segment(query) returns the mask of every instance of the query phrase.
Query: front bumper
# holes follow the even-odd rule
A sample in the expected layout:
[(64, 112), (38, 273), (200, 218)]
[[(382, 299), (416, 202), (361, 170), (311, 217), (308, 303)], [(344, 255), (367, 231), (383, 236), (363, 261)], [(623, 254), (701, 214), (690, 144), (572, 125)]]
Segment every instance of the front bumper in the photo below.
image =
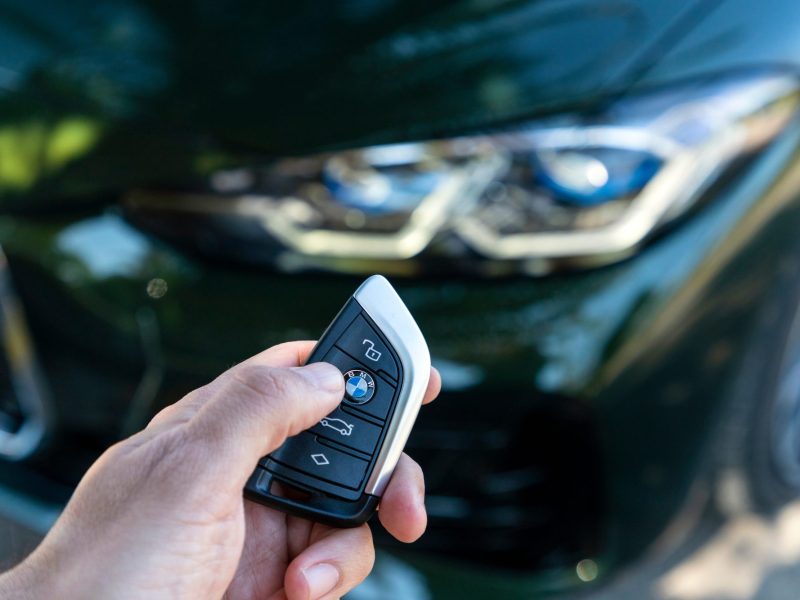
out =
[[(588, 272), (538, 279), (488, 280), (395, 280), (396, 286), (424, 332), (445, 382), (441, 398), (421, 415), (407, 449), (427, 471), (430, 532), (410, 550), (396, 550), (426, 573), (436, 597), (462, 597), (501, 588), (491, 572), (516, 572), (516, 595), (540, 588), (543, 580), (560, 589), (578, 584), (574, 565), (589, 557), (600, 565), (601, 578), (650, 547), (681, 510), (700, 471), (728, 392), (730, 376), (747, 347), (749, 326), (768, 302), (784, 261), (793, 260), (800, 214), (797, 192), (800, 176), (793, 168), (797, 134), (789, 132), (745, 171), (716, 191), (718, 197), (697, 214), (625, 263)], [(291, 339), (315, 338), (359, 281), (348, 277), (283, 275), (226, 264), (202, 262), (138, 232), (114, 211), (63, 216), (1, 217), (0, 234), (53, 397), (54, 424), (48, 446), (25, 465), (0, 467), (0, 481), (13, 488), (20, 472), (30, 472), (65, 499), (83, 471), (107, 444), (143, 426), (153, 412), (263, 347)], [(441, 573), (461, 572), (462, 589)], [(468, 575), (463, 563), (478, 563), (480, 574)]]

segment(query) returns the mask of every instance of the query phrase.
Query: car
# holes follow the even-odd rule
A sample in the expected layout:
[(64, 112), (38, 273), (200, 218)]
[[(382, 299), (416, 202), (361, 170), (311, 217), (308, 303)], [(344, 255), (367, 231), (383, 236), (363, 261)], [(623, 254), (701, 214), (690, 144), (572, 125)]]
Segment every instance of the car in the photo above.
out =
[(324, 427), (330, 428), (338, 432), (342, 436), (351, 436), (354, 426), (355, 425), (345, 422), (343, 419), (327, 417), (322, 419), (319, 423)]
[(145, 426), (154, 413), (248, 356), (283, 340), (316, 338), (361, 280), (376, 272), (389, 277), (424, 332), (444, 385), (440, 399), (421, 413), (406, 449), (426, 471), (429, 531), (413, 546), (400, 546), (374, 526), (381, 550), (375, 573), (357, 593), (363, 598), (518, 598), (589, 593), (640, 571), (643, 559), (667, 565), (704, 530), (744, 511), (770, 516), (800, 495), (800, 394), (798, 388), (800, 265), (799, 143), (800, 4), (783, 0), (693, 0), (441, 2), (158, 3), (28, 2), (8, 0), (0, 6), (0, 289), (4, 382), (0, 413), (0, 514), (26, 532), (21, 553), (46, 531), (87, 468), (107, 446)]

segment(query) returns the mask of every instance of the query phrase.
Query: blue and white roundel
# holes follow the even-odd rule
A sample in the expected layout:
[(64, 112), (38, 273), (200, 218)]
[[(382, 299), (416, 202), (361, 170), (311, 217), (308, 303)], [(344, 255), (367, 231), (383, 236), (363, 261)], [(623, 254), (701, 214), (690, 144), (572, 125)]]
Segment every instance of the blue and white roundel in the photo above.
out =
[(362, 370), (351, 370), (345, 373), (345, 377), (346, 385), (345, 390), (348, 399), (355, 403), (361, 404), (366, 402), (371, 399), (375, 389), (375, 382), (370, 374)]

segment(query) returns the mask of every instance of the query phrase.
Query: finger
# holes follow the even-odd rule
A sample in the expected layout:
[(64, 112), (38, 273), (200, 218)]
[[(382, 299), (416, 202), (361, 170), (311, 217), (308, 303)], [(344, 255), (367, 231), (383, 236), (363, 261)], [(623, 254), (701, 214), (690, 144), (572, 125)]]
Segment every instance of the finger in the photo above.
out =
[[(257, 362), (277, 366), (290, 367), (305, 364), (315, 345), (316, 341), (295, 341), (281, 344), (268, 349), (250, 358), (246, 362)], [(432, 366), (426, 391), (422, 403), (427, 404), (433, 401), (439, 394), (441, 390), (441, 376), (438, 370)]]
[[(235, 575), (228, 588), (225, 599), (243, 598), (264, 600), (281, 598), (285, 600), (283, 592), (283, 584), (285, 569), (280, 567), (287, 565), (290, 559), (286, 543), (275, 542), (286, 537), (287, 520), (282, 516), (278, 517), (275, 510), (254, 502), (244, 501), (246, 529), (244, 544)], [(281, 590), (270, 596), (268, 590)]]
[(203, 390), (208, 397), (185, 426), (185, 434), (189, 439), (201, 444), (210, 456), (223, 463), (241, 465), (245, 469), (252, 469), (259, 457), (266, 455), (278, 447), (289, 437), (311, 427), (338, 405), (344, 394), (344, 383), (340, 371), (328, 363), (316, 363), (301, 367), (285, 368), (268, 366), (259, 361), (248, 361), (227, 371)]
[(388, 532), (401, 542), (409, 543), (418, 539), (425, 531), (427, 524), (427, 516), (424, 503), (425, 488), (423, 471), (419, 465), (406, 454), (402, 454), (393, 473), (390, 481), (382, 497), (378, 514), (382, 524)]
[(375, 555), (371, 532), (368, 526), (364, 524), (357, 528), (345, 529), (324, 528), (325, 533), (310, 545), (289, 564), (284, 579), (284, 589), (288, 600), (311, 600), (339, 598), (351, 590), (365, 579), (373, 567)]
[[(146, 428), (149, 434), (148, 438), (174, 426), (187, 422), (195, 415), (208, 399), (209, 395), (196, 392), (189, 394), (177, 402), (162, 409), (151, 419)], [(311, 341), (297, 341), (284, 343), (268, 349), (248, 359), (241, 365), (262, 364), (277, 367), (291, 367), (304, 364), (317, 342)], [(441, 377), (437, 369), (432, 368), (427, 388), (422, 403), (427, 404), (433, 401), (440, 393), (441, 385)]]
[(243, 364), (248, 363), (255, 363), (278, 367), (290, 367), (303, 365), (307, 360), (316, 343), (315, 341), (296, 341), (283, 343), (269, 348), (247, 359)]
[(426, 391), (422, 403), (427, 404), (431, 402), (439, 395), (441, 388), (441, 376), (438, 370), (432, 367)]
[[(239, 365), (259, 364), (275, 367), (293, 367), (305, 364), (307, 359), (316, 343), (315, 341), (295, 341), (280, 344), (267, 349), (251, 357)], [(162, 409), (151, 420), (146, 428), (150, 429), (157, 427), (162, 430), (178, 422), (187, 422), (208, 399), (209, 395), (195, 392), (189, 394), (177, 402)]]

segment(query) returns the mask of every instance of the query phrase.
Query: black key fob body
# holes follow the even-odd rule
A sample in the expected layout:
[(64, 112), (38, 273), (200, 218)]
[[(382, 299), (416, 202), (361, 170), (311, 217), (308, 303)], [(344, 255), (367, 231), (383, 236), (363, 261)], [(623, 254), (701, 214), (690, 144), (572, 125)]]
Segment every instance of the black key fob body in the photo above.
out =
[(261, 461), (246, 485), (245, 496), (251, 500), (309, 519), (340, 527), (357, 526), (371, 517), (398, 461), (420, 408), (430, 374), (430, 356), (425, 340), (405, 305), (385, 278), (373, 275), (361, 285), (329, 326), (310, 355), (308, 363), (324, 361), (334, 365), (342, 372), (345, 382), (345, 395), (340, 405), (312, 428), (288, 439), (283, 445)]

